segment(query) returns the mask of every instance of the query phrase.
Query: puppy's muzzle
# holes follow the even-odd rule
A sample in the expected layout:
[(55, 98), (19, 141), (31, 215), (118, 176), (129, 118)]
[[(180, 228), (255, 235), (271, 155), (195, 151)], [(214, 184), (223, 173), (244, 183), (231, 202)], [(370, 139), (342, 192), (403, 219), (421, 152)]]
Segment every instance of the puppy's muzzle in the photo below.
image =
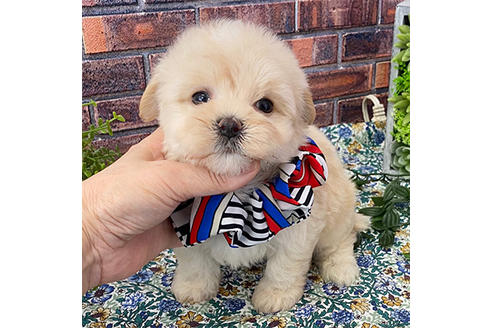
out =
[(231, 139), (232, 138), (237, 137), (241, 134), (243, 129), (243, 125), (241, 121), (238, 119), (234, 117), (227, 117), (221, 119), (217, 121), (218, 127), (218, 131), (221, 136)]

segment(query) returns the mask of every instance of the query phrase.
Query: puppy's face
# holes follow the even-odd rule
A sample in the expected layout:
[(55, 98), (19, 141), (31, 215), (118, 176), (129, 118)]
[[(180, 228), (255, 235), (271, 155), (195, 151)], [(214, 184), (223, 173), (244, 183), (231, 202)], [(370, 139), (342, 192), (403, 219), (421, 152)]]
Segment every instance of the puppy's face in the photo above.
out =
[(194, 164), (204, 166), (217, 173), (226, 174), (236, 174), (247, 168), (253, 160), (260, 160), (264, 166), (273, 165), (287, 161), (297, 153), (297, 148), (305, 140), (304, 129), (314, 120), (314, 109), (305, 76), (291, 51), (272, 34), (259, 27), (237, 21), (219, 21), (200, 27), (195, 27), (185, 31), (157, 66), (152, 79), (143, 96), (140, 107), (140, 115), (145, 121), (158, 117), (165, 136), (164, 150), (168, 159), (190, 162)]

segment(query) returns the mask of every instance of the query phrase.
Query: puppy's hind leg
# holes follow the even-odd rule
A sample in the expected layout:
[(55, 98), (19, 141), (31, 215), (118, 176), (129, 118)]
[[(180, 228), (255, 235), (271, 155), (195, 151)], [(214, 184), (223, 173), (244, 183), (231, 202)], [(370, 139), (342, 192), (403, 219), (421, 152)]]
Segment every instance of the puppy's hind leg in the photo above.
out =
[(178, 301), (182, 303), (198, 303), (207, 301), (216, 296), (219, 287), (220, 279), (220, 266), (208, 253), (203, 245), (198, 245), (191, 248), (180, 248), (174, 249), (177, 259), (177, 266), (171, 288), (173, 293)]
[(331, 281), (339, 285), (351, 285), (359, 278), (359, 268), (356, 262), (353, 249), (356, 238), (356, 233), (363, 231), (369, 228), (369, 220), (367, 217), (354, 213), (354, 222), (353, 229), (341, 238), (330, 233), (328, 225), (324, 230), (316, 247), (314, 255), (314, 259), (319, 269), (322, 276), (325, 281)]

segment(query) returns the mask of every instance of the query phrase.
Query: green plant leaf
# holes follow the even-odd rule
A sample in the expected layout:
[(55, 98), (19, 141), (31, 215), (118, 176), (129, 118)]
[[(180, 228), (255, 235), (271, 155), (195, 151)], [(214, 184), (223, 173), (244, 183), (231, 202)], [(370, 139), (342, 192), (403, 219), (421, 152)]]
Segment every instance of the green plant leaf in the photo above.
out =
[(401, 33), (405, 34), (409, 34), (410, 32), (410, 27), (407, 25), (403, 24), (398, 27), (398, 28)]
[(383, 197), (383, 199), (386, 203), (394, 197), (394, 190), (393, 190), (395, 183), (394, 185), (394, 181), (393, 181), (389, 184), (388, 184), (384, 192)]
[(380, 234), (379, 239), (379, 243), (381, 246), (386, 248), (391, 246), (394, 244), (394, 240), (395, 234), (393, 231), (389, 230), (385, 230)]
[(410, 41), (410, 35), (408, 34), (399, 34), (398, 33), (397, 38), (400, 40), (405, 44)]
[(398, 109), (402, 109), (408, 107), (409, 103), (410, 102), (406, 99), (403, 99), (399, 101), (394, 104), (393, 107)]
[(384, 226), (388, 229), (401, 226), (400, 225), (400, 219), (399, 215), (393, 207), (387, 209), (383, 216), (382, 222)]
[(359, 209), (358, 213), (369, 216), (373, 217), (374, 216), (378, 216), (382, 215), (385, 211), (385, 208), (383, 207), (367, 207), (365, 208)]
[(379, 216), (377, 217), (373, 217), (371, 220), (371, 226), (374, 230), (379, 231), (384, 231), (386, 228), (382, 221), (383, 216)]
[(403, 199), (403, 200), (408, 201), (410, 200), (410, 190), (403, 186), (399, 185), (394, 188), (394, 190), (395, 194)]
[(392, 61), (397, 63), (400, 62), (403, 56), (403, 51), (400, 51), (392, 60)]
[(401, 58), (402, 61), (406, 62), (410, 60), (410, 48), (409, 48), (405, 50), (404, 49), (403, 54)]
[(375, 206), (383, 206), (385, 202), (384, 203), (383, 197), (371, 197), (372, 200)]

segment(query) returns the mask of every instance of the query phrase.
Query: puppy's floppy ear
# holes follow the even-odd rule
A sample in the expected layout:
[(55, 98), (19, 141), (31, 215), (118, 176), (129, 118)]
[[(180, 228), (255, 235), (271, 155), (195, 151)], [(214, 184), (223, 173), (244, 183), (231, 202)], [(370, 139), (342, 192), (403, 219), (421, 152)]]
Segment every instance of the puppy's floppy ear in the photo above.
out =
[(303, 108), (301, 109), (302, 117), (306, 123), (310, 125), (313, 124), (316, 114), (316, 112), (312, 98), (312, 95), (309, 89), (305, 89), (303, 92), (302, 97), (302, 106)]
[(151, 121), (157, 118), (159, 113), (157, 99), (156, 94), (158, 87), (157, 79), (153, 78), (147, 86), (142, 97), (140, 101), (139, 110), (139, 115), (143, 122), (147, 122)]

